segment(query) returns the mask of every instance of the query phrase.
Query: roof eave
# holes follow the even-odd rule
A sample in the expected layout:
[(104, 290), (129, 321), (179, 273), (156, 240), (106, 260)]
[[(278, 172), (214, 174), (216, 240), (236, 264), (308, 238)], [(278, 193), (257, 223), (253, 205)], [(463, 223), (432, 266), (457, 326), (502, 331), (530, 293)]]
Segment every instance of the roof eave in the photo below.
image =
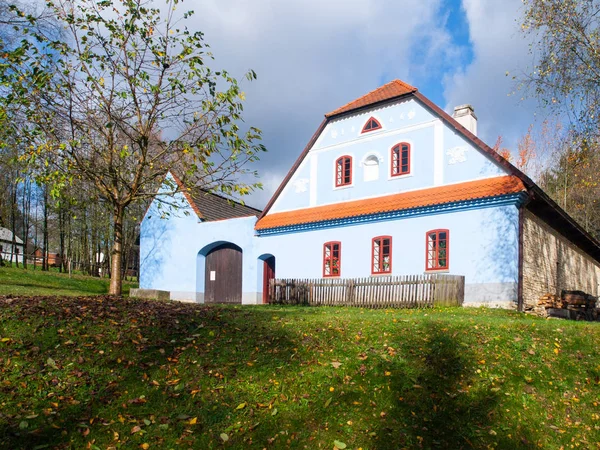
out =
[(375, 107), (395, 102), (399, 100), (407, 98), (419, 91), (415, 91), (406, 93), (393, 97), (375, 102), (360, 106), (343, 112), (335, 113), (334, 112), (325, 114), (325, 118), (330, 120), (337, 119), (342, 117), (356, 114)]

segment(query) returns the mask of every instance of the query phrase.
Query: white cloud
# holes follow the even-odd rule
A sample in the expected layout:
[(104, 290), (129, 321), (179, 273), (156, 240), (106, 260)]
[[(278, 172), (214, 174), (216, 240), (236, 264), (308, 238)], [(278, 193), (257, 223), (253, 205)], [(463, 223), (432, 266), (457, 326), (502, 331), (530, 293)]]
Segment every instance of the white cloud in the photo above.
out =
[(452, 57), (456, 52), (439, 16), (440, 0), (407, 0), (400, 2), (373, 0), (267, 0), (256, 2), (241, 0), (195, 0), (182, 5), (197, 12), (192, 18), (199, 30), (203, 31), (216, 57), (215, 68), (225, 68), (239, 78), (250, 67), (258, 73), (258, 81), (244, 85), (247, 95), (245, 119), (247, 123), (261, 128), (264, 133), (264, 142), (269, 151), (257, 166), (265, 185), (264, 192), (247, 201), (261, 207), (292, 165), (316, 129), (324, 114), (366, 93), (392, 78), (400, 78), (410, 83), (415, 67), (410, 51), (423, 42), (432, 43), (419, 58), (423, 67)]
[(502, 134), (505, 146), (515, 149), (519, 138), (526, 133), (528, 127), (535, 119), (535, 102), (531, 100), (521, 101), (522, 92), (515, 92), (516, 84), (512, 77), (526, 72), (532, 61), (527, 41), (520, 31), (518, 22), (521, 12), (522, 4), (521, 0), (506, 0), (501, 2), (482, 0), (463, 0), (463, 7), (466, 13), (474, 57), (472, 63), (464, 69), (448, 75), (445, 79), (445, 97), (447, 101), (446, 110), (451, 113), (454, 106), (471, 102), (478, 118), (478, 132), (480, 137), (490, 145), (494, 144), (498, 136)]

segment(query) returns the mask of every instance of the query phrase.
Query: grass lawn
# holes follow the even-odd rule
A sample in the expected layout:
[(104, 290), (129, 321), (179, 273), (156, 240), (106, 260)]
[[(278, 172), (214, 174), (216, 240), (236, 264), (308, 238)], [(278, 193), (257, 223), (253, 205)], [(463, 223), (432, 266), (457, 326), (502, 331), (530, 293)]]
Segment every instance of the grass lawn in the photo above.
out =
[(482, 309), (380, 310), (259, 306), (249, 307), (218, 307), (127, 299), (62, 297), (0, 299), (0, 448), (114, 448), (183, 448), (206, 449), (238, 448), (365, 449), (426, 448), (503, 448), (507, 449), (560, 448), (600, 448), (600, 324), (541, 319), (507, 311)]
[[(82, 296), (108, 293), (109, 283), (109, 279), (73, 274), (70, 279), (68, 274), (58, 273), (54, 268), (48, 272), (41, 271), (39, 267), (34, 270), (32, 265), (26, 270), (22, 268), (10, 267), (0, 267), (0, 295), (49, 295), (72, 296)], [(123, 287), (124, 295), (128, 295), (129, 289), (137, 287), (137, 283), (128, 282), (124, 282)]]

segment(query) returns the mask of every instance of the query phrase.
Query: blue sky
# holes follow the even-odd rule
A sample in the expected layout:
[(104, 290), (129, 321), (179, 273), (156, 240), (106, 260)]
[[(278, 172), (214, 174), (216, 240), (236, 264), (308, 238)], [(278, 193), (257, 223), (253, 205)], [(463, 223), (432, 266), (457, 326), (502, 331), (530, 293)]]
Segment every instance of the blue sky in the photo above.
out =
[(522, 98), (511, 75), (527, 73), (532, 61), (527, 42), (518, 29), (522, 3), (518, 0), (263, 0), (252, 2), (245, 0), (188, 0), (182, 6), (197, 11), (190, 24), (203, 32), (215, 55), (214, 68), (224, 68), (241, 78), (245, 70), (252, 69), (258, 73), (258, 81), (243, 84), (247, 96), (245, 122), (263, 130), (267, 153), (255, 167), (260, 174), (265, 188), (246, 201), (254, 206), (263, 207), (317, 128), (324, 114), (397, 77), (415, 86), (435, 103), (450, 113), (457, 104), (472, 103), (478, 118), (479, 137), (492, 146), (501, 134), (506, 145), (513, 149), (530, 124), (540, 120), (533, 102)]

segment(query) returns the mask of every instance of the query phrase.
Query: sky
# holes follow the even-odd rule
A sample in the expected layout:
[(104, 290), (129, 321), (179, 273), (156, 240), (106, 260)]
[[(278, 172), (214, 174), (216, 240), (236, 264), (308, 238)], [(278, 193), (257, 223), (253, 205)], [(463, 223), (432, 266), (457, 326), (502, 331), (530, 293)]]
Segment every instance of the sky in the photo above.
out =
[(533, 62), (526, 37), (520, 32), (521, 0), (186, 0), (182, 7), (196, 11), (187, 26), (202, 31), (215, 57), (211, 67), (227, 70), (240, 80), (249, 68), (257, 73), (258, 79), (252, 82), (242, 81), (246, 96), (244, 122), (263, 130), (263, 142), (268, 151), (252, 168), (258, 171), (264, 188), (245, 199), (246, 203), (259, 208), (263, 208), (323, 119), (324, 114), (396, 78), (407, 82), (449, 113), (458, 105), (468, 103), (473, 105), (478, 121), (478, 136), (492, 147), (500, 135), (505, 146), (515, 151), (519, 139), (540, 116), (535, 103), (520, 92), (513, 76), (527, 73)]

